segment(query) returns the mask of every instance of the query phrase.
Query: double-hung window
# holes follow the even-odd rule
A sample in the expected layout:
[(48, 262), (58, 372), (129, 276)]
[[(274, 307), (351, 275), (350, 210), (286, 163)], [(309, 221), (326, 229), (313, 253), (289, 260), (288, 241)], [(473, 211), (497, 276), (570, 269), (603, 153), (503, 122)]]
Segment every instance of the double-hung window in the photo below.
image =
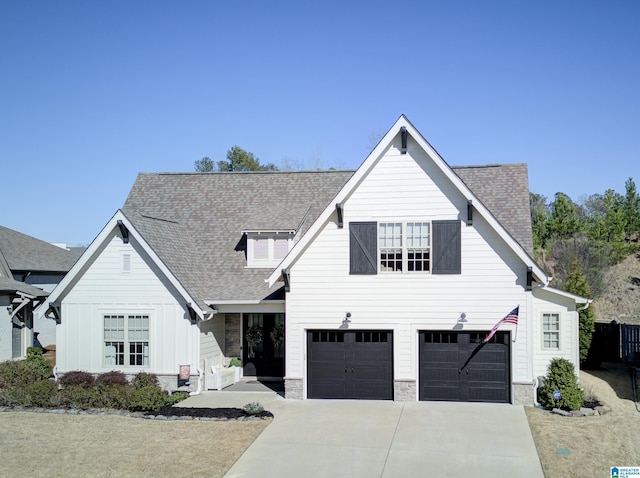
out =
[(111, 315), (104, 315), (104, 361), (106, 366), (149, 366), (149, 316), (132, 314), (128, 315), (122, 314), (115, 314)]
[(545, 313), (542, 318), (543, 332), (543, 349), (552, 349), (557, 350), (561, 347), (559, 346), (560, 332), (560, 325), (559, 314), (551, 313)]
[(396, 222), (384, 222), (378, 224), (379, 256), (380, 271), (393, 271), (428, 272), (430, 268), (430, 222), (408, 222), (404, 223)]

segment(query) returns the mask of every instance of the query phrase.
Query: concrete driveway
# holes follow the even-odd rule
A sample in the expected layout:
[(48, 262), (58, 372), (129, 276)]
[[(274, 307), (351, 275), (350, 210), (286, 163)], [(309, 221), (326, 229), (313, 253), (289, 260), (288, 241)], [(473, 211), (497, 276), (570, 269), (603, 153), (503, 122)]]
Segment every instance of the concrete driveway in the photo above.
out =
[(227, 473), (225, 477), (418, 477), (427, 476), (450, 477), (484, 477), (511, 476), (544, 478), (523, 406), (477, 403), (360, 401), (342, 400), (286, 400), (273, 393), (252, 393), (208, 392), (187, 400), (184, 406), (240, 406), (251, 401), (258, 401), (275, 414), (274, 421), (254, 442)]

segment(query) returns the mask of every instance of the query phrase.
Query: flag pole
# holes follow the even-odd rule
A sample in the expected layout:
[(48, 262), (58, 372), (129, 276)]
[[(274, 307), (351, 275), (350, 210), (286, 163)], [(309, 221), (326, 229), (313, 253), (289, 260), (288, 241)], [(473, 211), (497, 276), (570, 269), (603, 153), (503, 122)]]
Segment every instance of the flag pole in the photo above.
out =
[[(512, 343), (515, 343), (517, 339), (518, 327), (518, 322), (516, 322), (516, 328), (514, 336), (514, 340), (513, 338)], [(518, 306), (518, 312), (519, 310), (519, 304)]]

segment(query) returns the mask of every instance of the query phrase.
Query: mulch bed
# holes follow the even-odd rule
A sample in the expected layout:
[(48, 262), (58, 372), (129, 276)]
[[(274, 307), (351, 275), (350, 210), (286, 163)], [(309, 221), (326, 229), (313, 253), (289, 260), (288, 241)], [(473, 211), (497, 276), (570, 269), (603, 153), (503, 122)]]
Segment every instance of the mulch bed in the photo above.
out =
[(171, 417), (169, 416), (182, 417), (204, 418), (225, 419), (236, 419), (248, 417), (263, 418), (274, 418), (271, 412), (264, 410), (258, 413), (250, 413), (240, 408), (202, 408), (176, 407), (167, 405), (152, 415)]

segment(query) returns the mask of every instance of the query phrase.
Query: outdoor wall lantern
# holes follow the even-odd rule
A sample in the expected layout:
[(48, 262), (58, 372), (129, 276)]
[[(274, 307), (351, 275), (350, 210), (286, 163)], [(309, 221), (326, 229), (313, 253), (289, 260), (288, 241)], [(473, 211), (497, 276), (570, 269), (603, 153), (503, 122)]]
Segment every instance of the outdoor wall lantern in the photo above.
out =
[(343, 320), (342, 321), (342, 328), (348, 328), (348, 327), (351, 322), (351, 318), (350, 320), (351, 314), (350, 312), (346, 312), (346, 314)]
[(459, 317), (457, 322), (459, 323), (457, 324), (463, 324), (468, 322), (468, 320), (466, 318), (466, 313), (462, 312)]

